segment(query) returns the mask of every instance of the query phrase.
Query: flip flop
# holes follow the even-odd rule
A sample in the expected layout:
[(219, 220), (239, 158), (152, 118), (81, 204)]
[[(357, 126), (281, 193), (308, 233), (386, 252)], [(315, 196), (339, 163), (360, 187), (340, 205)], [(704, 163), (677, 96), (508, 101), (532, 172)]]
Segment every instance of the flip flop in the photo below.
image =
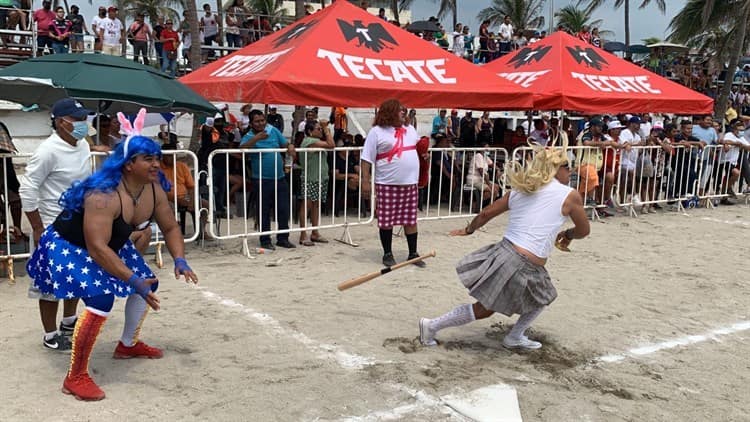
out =
[(312, 237), (310, 238), (312, 242), (321, 243), (328, 243), (330, 242), (326, 239), (322, 237), (319, 237), (313, 238)]
[(306, 240), (301, 240), (300, 243), (301, 244), (305, 246), (313, 246), (315, 245), (313, 241), (305, 239)]

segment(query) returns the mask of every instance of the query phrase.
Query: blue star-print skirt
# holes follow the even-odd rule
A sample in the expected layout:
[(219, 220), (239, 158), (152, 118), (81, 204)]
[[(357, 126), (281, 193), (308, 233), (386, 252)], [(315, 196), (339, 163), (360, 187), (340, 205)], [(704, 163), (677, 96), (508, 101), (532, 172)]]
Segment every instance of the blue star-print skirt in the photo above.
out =
[[(27, 264), (27, 272), (31, 278), (34, 285), (43, 293), (52, 294), (61, 299), (84, 298), (112, 294), (121, 297), (126, 297), (134, 293), (133, 289), (124, 281), (109, 274), (91, 258), (86, 250), (70, 243), (59, 235), (50, 224), (41, 236), (39, 244)], [(144, 278), (156, 278), (144, 260), (129, 240), (118, 252), (119, 257), (133, 272)]]

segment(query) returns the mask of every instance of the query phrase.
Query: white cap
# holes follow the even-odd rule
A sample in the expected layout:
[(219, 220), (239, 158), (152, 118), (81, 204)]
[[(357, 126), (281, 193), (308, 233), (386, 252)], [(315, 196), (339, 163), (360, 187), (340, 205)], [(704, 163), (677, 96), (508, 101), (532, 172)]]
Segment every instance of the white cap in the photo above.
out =
[(653, 129), (663, 129), (664, 127), (663, 121), (655, 121), (653, 125)]
[(270, 109), (277, 109), (278, 107), (277, 105), (273, 104), (269, 104), (268, 107)]
[(613, 120), (608, 123), (608, 130), (619, 129), (623, 128), (625, 126), (622, 126), (619, 120)]

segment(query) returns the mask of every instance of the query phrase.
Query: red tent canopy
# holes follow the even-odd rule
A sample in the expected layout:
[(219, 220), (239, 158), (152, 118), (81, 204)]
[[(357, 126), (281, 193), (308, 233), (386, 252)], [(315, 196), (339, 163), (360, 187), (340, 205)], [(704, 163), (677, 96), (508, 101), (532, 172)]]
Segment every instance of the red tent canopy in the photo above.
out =
[(504, 56), (484, 66), (488, 70), (516, 83), (534, 94), (534, 108), (548, 110), (567, 110), (585, 112), (669, 112), (689, 114), (710, 114), (713, 110), (713, 100), (688, 88), (657, 75), (592, 45), (586, 43), (562, 31), (558, 31), (547, 37), (522, 49)]
[(344, 1), (337, 1), (330, 6), (219, 60), (182, 77), (180, 81), (208, 99), (232, 102), (255, 102), (291, 104), (343, 105), (355, 107), (375, 107), (388, 98), (397, 98), (407, 106), (420, 108), (453, 107), (481, 109), (530, 109), (533, 99), (528, 92), (399, 28)]

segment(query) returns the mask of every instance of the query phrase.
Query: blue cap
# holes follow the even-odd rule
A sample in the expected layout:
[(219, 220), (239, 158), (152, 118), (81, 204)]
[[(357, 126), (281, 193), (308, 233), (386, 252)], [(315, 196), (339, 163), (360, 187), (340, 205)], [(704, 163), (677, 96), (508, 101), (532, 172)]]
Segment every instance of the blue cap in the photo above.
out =
[(636, 116), (632, 116), (629, 120), (628, 122), (630, 123), (634, 123), (641, 124), (642, 122), (640, 118), (641, 117)]
[(93, 111), (86, 109), (79, 102), (72, 98), (65, 98), (57, 101), (52, 108), (52, 118), (60, 118), (70, 116), (79, 119), (83, 118), (93, 113)]

